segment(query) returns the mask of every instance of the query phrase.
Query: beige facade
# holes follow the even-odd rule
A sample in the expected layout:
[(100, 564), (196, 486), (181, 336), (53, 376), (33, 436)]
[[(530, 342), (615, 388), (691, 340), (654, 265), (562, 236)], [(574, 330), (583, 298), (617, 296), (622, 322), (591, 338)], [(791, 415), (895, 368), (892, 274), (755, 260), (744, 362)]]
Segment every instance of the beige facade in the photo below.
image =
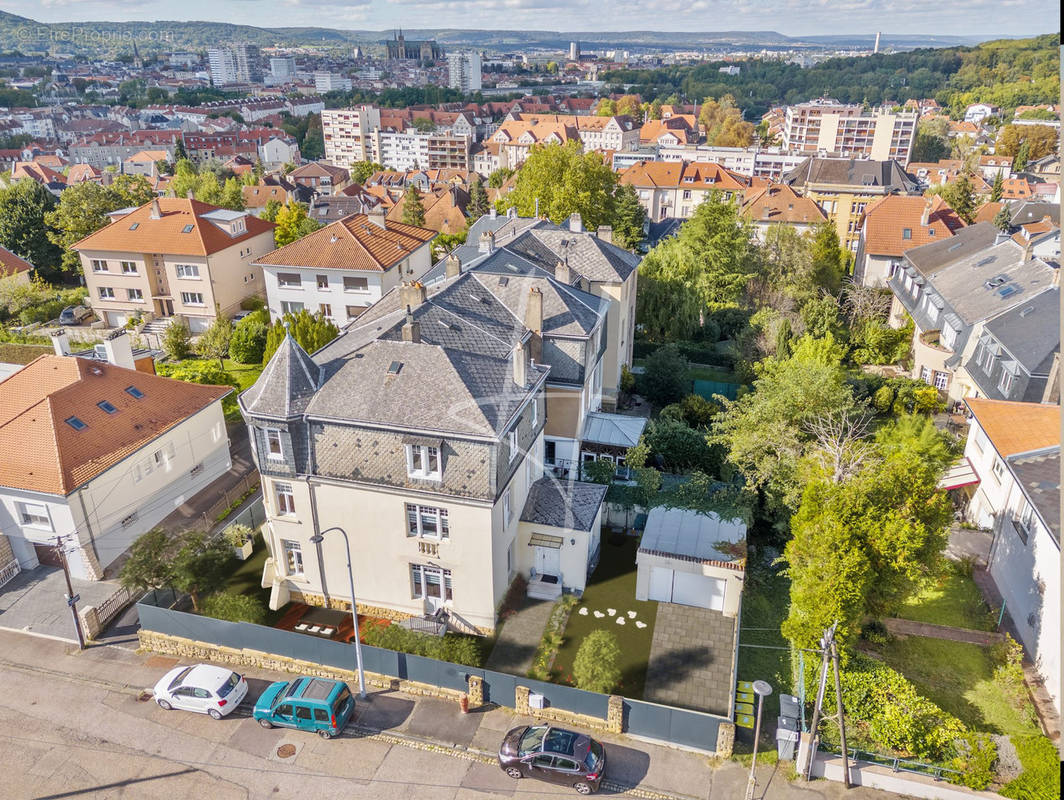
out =
[(638, 270), (634, 270), (623, 283), (591, 283), (591, 293), (609, 301), (606, 326), (606, 348), (602, 364), (602, 407), (609, 411), (615, 409), (620, 388), (621, 375), (624, 367), (630, 368), (632, 364)]
[(239, 310), (241, 300), (251, 296), (266, 296), (262, 269), (251, 262), (274, 248), (273, 231), (263, 233), (208, 256), (192, 256), (110, 250), (79, 250), (89, 296), (88, 301), (99, 317), (112, 327), (120, 326), (137, 313), (159, 317), (183, 317), (193, 333), (204, 332), (218, 313), (228, 317)]
[(819, 153), (868, 158), (879, 160), (895, 159), (903, 164), (909, 161), (915, 136), (918, 114), (914, 111), (894, 111), (887, 109), (868, 111), (857, 105), (846, 105), (826, 100), (818, 101), (787, 107), (783, 135), (783, 147), (791, 153), (814, 154)]

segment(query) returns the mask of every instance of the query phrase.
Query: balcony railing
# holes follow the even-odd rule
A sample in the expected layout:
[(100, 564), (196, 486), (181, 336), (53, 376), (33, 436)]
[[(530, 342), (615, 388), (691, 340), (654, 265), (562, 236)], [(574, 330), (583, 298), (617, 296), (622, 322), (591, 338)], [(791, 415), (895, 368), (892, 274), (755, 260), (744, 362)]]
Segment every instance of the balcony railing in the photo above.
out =
[(438, 543), (433, 541), (427, 541), (422, 539), (418, 541), (418, 550), (421, 555), (433, 557), (438, 557)]

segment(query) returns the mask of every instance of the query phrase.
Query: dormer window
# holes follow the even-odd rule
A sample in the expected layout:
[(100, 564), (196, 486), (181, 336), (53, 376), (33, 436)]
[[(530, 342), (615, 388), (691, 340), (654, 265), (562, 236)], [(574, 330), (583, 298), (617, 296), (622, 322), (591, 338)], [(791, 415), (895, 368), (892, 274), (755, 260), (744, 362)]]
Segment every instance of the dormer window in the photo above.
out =
[(441, 480), (441, 473), (440, 452), (438, 446), (410, 444), (406, 446), (408, 476), (412, 478), (430, 480)]

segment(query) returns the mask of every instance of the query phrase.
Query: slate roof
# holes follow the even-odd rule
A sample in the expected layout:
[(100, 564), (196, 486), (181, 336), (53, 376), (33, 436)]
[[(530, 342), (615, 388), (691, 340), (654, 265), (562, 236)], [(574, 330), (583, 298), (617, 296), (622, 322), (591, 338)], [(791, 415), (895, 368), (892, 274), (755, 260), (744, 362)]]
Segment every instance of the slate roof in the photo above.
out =
[(1019, 305), (987, 322), (984, 327), (1028, 373), (1047, 375), (1054, 353), (1058, 352), (1060, 339), (1058, 314), (1060, 307), (1060, 293), (1058, 287), (1053, 287), (1030, 298), (1028, 302)]
[[(0, 382), (0, 453), (0, 485), (40, 492), (66, 495), (177, 425), (230, 393), (231, 387), (188, 383), (92, 360), (69, 356), (43, 355)], [(78, 430), (66, 421), (76, 416), (86, 426)], [(117, 409), (111, 414), (96, 404), (106, 401)], [(144, 395), (137, 399), (125, 390), (132, 385)]]
[(616, 283), (625, 281), (639, 265), (641, 257), (605, 241), (590, 233), (574, 233), (567, 229), (552, 225), (533, 228), (504, 245), (509, 249), (541, 265), (552, 272), (559, 261), (567, 261), (571, 271), (594, 282)]
[(1061, 462), (1059, 443), (1057, 447), (1051, 451), (1031, 454), (1010, 459), (1010, 465), (1013, 472), (1028, 498), (1048, 527), (1054, 540), (1059, 548), (1061, 528), (1060, 489)]
[(321, 369), (290, 334), (286, 335), (278, 349), (254, 384), (240, 396), (240, 403), (250, 415), (285, 419), (300, 415), (321, 383)]
[(522, 522), (572, 530), (590, 531), (607, 490), (607, 485), (571, 480), (565, 481), (546, 476), (531, 484), (520, 518)]
[(918, 191), (918, 184), (895, 160), (880, 161), (860, 159), (810, 157), (782, 177), (782, 182), (789, 185), (806, 186), (812, 185), (855, 186), (878, 191), (878, 193), (895, 191), (909, 193)]
[(993, 245), (1000, 231), (989, 222), (972, 225), (957, 231), (953, 237), (934, 242), (907, 250), (905, 254), (906, 259), (922, 274), (926, 277), (933, 275), (936, 271), (971, 255), (982, 251)]

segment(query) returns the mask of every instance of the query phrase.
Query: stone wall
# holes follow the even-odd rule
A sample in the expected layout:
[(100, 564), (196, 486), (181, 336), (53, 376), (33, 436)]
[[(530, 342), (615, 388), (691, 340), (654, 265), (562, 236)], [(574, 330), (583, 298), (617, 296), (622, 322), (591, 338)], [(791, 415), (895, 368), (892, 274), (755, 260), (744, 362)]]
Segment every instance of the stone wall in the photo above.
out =
[[(319, 594), (301, 592), (297, 590), (290, 590), (290, 602), (300, 602), (310, 606), (327, 607), (335, 610), (350, 611), (350, 602), (340, 598), (330, 597), (327, 601), (323, 595)], [(357, 610), (359, 615), (381, 618), (394, 622), (401, 622), (416, 616), (410, 613), (386, 607), (365, 604), (358, 601)], [(469, 625), (474, 635), (489, 636), (494, 632), (492, 629)]]
[(602, 732), (618, 734), (623, 732), (623, 697), (611, 694), (608, 699), (607, 717), (605, 720), (595, 717), (548, 706), (542, 709), (531, 707), (529, 703), (530, 688), (518, 685), (515, 689), (515, 710), (517, 714), (544, 720), (588, 728)]
[[(210, 661), (237, 667), (249, 667), (295, 674), (336, 679), (357, 685), (357, 675), (355, 671), (336, 668), (315, 663), (250, 649), (236, 649), (142, 629), (138, 633), (141, 648), (194, 661)], [(367, 686), (398, 691), (411, 695), (434, 697), (457, 702), (464, 693), (453, 690), (401, 679), (366, 671), (365, 676)]]

